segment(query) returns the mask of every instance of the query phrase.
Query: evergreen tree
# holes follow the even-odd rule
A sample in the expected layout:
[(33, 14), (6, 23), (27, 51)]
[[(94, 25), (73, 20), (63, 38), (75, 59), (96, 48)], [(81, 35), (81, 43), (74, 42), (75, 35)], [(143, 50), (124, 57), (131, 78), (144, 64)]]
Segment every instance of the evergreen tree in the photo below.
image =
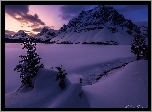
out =
[(61, 67), (56, 67), (59, 72), (57, 73), (56, 80), (60, 80), (59, 85), (61, 88), (62, 89), (64, 89), (66, 85), (65, 83), (66, 81), (65, 77), (66, 78), (67, 73), (64, 73), (65, 70), (62, 70), (62, 64)]
[(131, 52), (133, 52), (136, 56), (136, 60), (138, 60), (142, 57), (145, 57), (145, 52), (144, 54), (145, 50), (143, 49), (148, 49), (144, 47), (146, 47), (145, 42), (145, 37), (144, 36), (139, 33), (141, 32), (138, 32), (135, 36), (134, 34), (134, 38), (131, 44)]
[(23, 86), (28, 85), (26, 86), (34, 88), (34, 85), (32, 83), (32, 79), (37, 73), (39, 69), (39, 68), (43, 68), (44, 66), (43, 64), (39, 64), (40, 62), (41, 57), (40, 59), (39, 56), (36, 52), (36, 43), (34, 41), (35, 39), (31, 37), (30, 38), (26, 38), (23, 43), (24, 47), (21, 49), (27, 49), (27, 55), (23, 56), (24, 55), (18, 56), (22, 58), (22, 60), (18, 62), (21, 63), (17, 65), (14, 69), (14, 71), (17, 70), (17, 72), (20, 72), (20, 78), (22, 78), (22, 80), (21, 81)]

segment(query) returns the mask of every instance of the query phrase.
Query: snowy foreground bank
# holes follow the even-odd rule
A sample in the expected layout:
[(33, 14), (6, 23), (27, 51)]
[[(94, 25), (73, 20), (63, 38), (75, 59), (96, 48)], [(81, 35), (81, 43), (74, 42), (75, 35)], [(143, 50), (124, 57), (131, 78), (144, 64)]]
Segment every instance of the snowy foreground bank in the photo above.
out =
[[(23, 88), (18, 91), (8, 92), (10, 93), (5, 94), (5, 107), (8, 108), (124, 108), (128, 106), (132, 106), (132, 108), (135, 108), (139, 106), (141, 108), (147, 108), (148, 106), (148, 61), (146, 60), (142, 60), (138, 61), (135, 61), (128, 64), (123, 68), (117, 70), (102, 78), (97, 82), (91, 85), (85, 82), (89, 79), (85, 78), (82, 74), (75, 74), (67, 76), (66, 85), (67, 85), (65, 89), (61, 90), (59, 86), (59, 82), (56, 82), (56, 71), (55, 71), (48, 69), (40, 69), (35, 80), (34, 89), (32, 90), (26, 89), (28, 88)], [(82, 78), (83, 85), (80, 84), (79, 81), (80, 78)]]

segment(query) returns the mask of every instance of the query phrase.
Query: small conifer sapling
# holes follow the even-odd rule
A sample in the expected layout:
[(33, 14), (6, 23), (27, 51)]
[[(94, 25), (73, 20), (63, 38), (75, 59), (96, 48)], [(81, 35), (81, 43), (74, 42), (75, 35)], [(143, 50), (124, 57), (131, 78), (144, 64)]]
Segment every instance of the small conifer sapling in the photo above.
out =
[(66, 78), (65, 80), (67, 73), (63, 73), (66, 71), (64, 70), (62, 70), (62, 64), (61, 67), (56, 67), (58, 71), (59, 72), (55, 75), (57, 75), (56, 78), (57, 81), (60, 80), (59, 85), (61, 88), (62, 89), (64, 89), (66, 85)]

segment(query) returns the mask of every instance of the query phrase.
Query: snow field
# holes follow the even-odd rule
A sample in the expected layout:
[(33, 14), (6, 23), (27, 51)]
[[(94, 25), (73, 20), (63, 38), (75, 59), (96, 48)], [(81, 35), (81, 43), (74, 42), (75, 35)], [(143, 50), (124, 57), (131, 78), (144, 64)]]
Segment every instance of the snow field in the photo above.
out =
[[(121, 45), (117, 46), (109, 46), (87, 45), (53, 45), (37, 44), (37, 51), (41, 58), (42, 58), (41, 62), (45, 65), (45, 69), (40, 69), (35, 80), (35, 86), (33, 90), (24, 87), (17, 91), (21, 84), (19, 77), (19, 73), (13, 71), (14, 67), (19, 63), (17, 62), (21, 59), (17, 56), (22, 55), (27, 53), (23, 50), (18, 50), (23, 47), (19, 44), (6, 44), (6, 70), (5, 79), (6, 83), (5, 88), (5, 104), (6, 108), (124, 108), (128, 105), (132, 105), (134, 107), (140, 105), (145, 108), (148, 106), (148, 62), (145, 60), (135, 61), (128, 64), (124, 67), (120, 69), (112, 71), (107, 76), (102, 78), (98, 81), (94, 81), (96, 76), (100, 75), (104, 70), (108, 70), (112, 68), (131, 61), (135, 59), (135, 57), (130, 51), (130, 46)], [(59, 87), (59, 83), (56, 79), (56, 72), (55, 67), (63, 64), (63, 69), (68, 73), (66, 83), (67, 87), (63, 90)], [(80, 81), (80, 77), (82, 80), (82, 87)], [(53, 70), (48, 68), (54, 67)]]

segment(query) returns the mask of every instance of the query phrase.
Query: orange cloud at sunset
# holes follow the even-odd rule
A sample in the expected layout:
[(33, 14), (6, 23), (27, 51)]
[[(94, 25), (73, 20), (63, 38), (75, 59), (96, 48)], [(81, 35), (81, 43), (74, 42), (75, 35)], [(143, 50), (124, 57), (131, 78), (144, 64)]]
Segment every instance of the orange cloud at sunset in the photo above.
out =
[(11, 32), (18, 32), (20, 30), (29, 31), (25, 33), (27, 33), (32, 36), (40, 32), (43, 27), (46, 26), (53, 29), (57, 29), (58, 30), (65, 22), (66, 21), (61, 21), (61, 18), (57, 17), (59, 16), (59, 6), (54, 6), (48, 5), (42, 6), (44, 5), (29, 5), (31, 6), (25, 5), (10, 5), (5, 7), (5, 30), (7, 30), (6, 33), (10, 33), (10, 31), (12, 36), (14, 34)]

